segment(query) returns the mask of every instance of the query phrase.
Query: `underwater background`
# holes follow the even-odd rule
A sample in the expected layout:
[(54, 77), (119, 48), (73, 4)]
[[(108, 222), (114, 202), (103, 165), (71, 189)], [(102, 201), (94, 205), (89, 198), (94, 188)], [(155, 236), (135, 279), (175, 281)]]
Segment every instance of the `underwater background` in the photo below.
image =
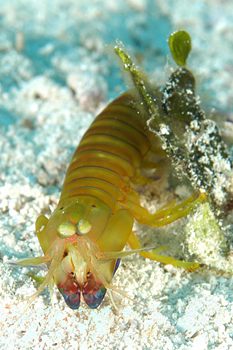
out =
[[(76, 312), (68, 309), (56, 291), (52, 303), (47, 292), (37, 298), (29, 310), (25, 310), (25, 297), (33, 294), (36, 290), (36, 285), (26, 269), (9, 266), (6, 261), (41, 255), (39, 244), (34, 232), (35, 219), (39, 214), (53, 209), (57, 202), (67, 166), (80, 139), (94, 117), (106, 104), (130, 86), (113, 51), (116, 40), (120, 40), (141, 66), (153, 83), (159, 86), (165, 83), (174, 65), (168, 49), (167, 40), (171, 32), (180, 29), (188, 30), (192, 38), (192, 52), (189, 59), (189, 66), (195, 76), (202, 106), (209, 115), (217, 116), (217, 120), (232, 152), (233, 124), (233, 58), (233, 2), (229, 0), (194, 0), (121, 0), (117, 1), (97, 0), (52, 0), (0, 0), (0, 9), (0, 337), (0, 349), (105, 349), (224, 350), (233, 349), (233, 279), (206, 271), (189, 273), (135, 256), (129, 257), (123, 261), (116, 275), (115, 284), (132, 299), (117, 297), (119, 307), (116, 313), (108, 297), (98, 310), (90, 310), (84, 305)], [(174, 228), (174, 235), (178, 237), (183, 229), (183, 225)], [(154, 230), (141, 228), (141, 237), (148, 231), (151, 236)], [(169, 198), (169, 193), (164, 193), (165, 198)], [(178, 191), (182, 193), (182, 183)]]

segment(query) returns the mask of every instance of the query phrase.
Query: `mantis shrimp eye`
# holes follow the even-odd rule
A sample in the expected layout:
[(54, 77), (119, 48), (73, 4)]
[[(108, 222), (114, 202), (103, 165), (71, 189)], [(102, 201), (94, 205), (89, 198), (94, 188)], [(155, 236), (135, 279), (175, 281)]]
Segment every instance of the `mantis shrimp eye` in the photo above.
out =
[(88, 223), (90, 222), (84, 219), (82, 219), (78, 222), (77, 227), (78, 231), (77, 233), (81, 235), (85, 235), (86, 234), (90, 231), (92, 227), (90, 223)]
[(61, 224), (60, 224), (58, 228), (58, 233), (61, 238), (66, 238), (71, 236), (75, 234), (76, 232), (75, 224), (74, 226), (73, 224), (69, 222), (65, 222)]
[(90, 231), (92, 227), (88, 220), (82, 219), (81, 219), (76, 226), (70, 222), (65, 222), (59, 225), (58, 230), (58, 235), (62, 238), (66, 238), (70, 237), (75, 234), (81, 235), (85, 235), (86, 234)]

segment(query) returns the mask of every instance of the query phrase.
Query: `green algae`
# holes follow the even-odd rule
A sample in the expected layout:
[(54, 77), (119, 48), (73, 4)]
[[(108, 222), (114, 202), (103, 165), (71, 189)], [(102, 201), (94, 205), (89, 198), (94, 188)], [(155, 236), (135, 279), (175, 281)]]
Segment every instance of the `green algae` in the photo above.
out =
[(205, 192), (208, 200), (203, 204), (198, 205), (195, 213), (189, 216), (185, 228), (186, 244), (188, 248), (188, 252), (200, 262), (214, 269), (232, 273), (233, 269), (229, 253), (230, 249), (227, 239), (228, 224), (224, 219), (228, 213), (224, 210), (232, 203), (233, 193), (233, 183), (232, 164), (227, 147), (215, 122), (209, 118), (201, 107), (199, 99), (196, 95), (196, 83), (194, 75), (187, 67), (187, 59), (191, 51), (191, 39), (188, 33), (184, 31), (173, 32), (168, 41), (172, 56), (178, 68), (173, 71), (164, 87), (159, 88), (153, 85), (144, 73), (137, 66), (121, 44), (115, 45), (115, 51), (122, 63), (124, 69), (128, 74), (139, 97), (139, 106), (150, 130), (160, 138), (161, 144), (172, 164), (173, 168), (176, 172), (181, 183), (188, 184), (193, 190)]
[(199, 99), (196, 95), (196, 84), (194, 74), (185, 66), (189, 54), (191, 50), (191, 39), (188, 33), (184, 31), (179, 31), (171, 34), (169, 40), (169, 44), (173, 58), (179, 66), (170, 76), (165, 86), (160, 89), (160, 93), (153, 93), (159, 89), (151, 84), (145, 74), (136, 65), (133, 60), (123, 47), (122, 44), (116, 44), (115, 51), (123, 65), (124, 70), (127, 71), (139, 96), (140, 101), (140, 105), (147, 119), (147, 123), (151, 131), (157, 134), (161, 141), (162, 147), (166, 152), (172, 163), (174, 168), (180, 177), (185, 177), (190, 183), (194, 190), (201, 190), (206, 192), (212, 205), (217, 209), (222, 209), (229, 200), (232, 195), (231, 191), (232, 165), (225, 142), (223, 141), (217, 125), (214, 121), (208, 118), (200, 105)]
[(170, 50), (174, 60), (175, 61), (177, 65), (184, 66), (186, 65), (186, 61), (191, 50), (192, 46), (190, 34), (185, 31), (181, 30), (175, 32), (170, 35), (168, 42)]
[(216, 219), (215, 215), (209, 203), (207, 202), (198, 206), (194, 215), (191, 215), (185, 227), (185, 241), (189, 254), (195, 256), (198, 261), (211, 269), (228, 273), (232, 275), (233, 271), (233, 263), (231, 254), (229, 254), (229, 246), (224, 231), (222, 222)]

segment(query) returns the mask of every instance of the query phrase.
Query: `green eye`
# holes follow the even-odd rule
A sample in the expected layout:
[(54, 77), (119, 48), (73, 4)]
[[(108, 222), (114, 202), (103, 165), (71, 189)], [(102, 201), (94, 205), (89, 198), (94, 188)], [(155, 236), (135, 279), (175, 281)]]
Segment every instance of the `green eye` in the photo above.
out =
[(76, 228), (74, 224), (73, 226), (73, 224), (69, 222), (65, 222), (65, 223), (60, 224), (58, 228), (58, 233), (61, 238), (66, 238), (71, 236), (75, 234), (76, 232)]
[(78, 223), (77, 225), (78, 231), (77, 233), (81, 235), (85, 235), (86, 234), (90, 231), (92, 227), (90, 223), (88, 223), (90, 222), (84, 219), (81, 219)]

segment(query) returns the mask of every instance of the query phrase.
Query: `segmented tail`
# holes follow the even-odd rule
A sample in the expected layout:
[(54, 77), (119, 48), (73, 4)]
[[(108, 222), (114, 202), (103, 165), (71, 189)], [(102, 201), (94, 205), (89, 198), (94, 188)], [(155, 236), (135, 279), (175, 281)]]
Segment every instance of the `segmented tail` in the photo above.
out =
[(150, 148), (150, 142), (148, 138), (148, 132), (143, 124), (143, 121), (135, 107), (132, 104), (132, 98), (129, 93), (125, 93), (106, 107), (97, 117), (92, 124), (83, 137), (74, 155), (67, 172), (59, 205), (63, 205), (68, 201), (77, 197), (86, 195), (96, 197), (112, 209), (114, 209), (117, 201), (127, 189), (127, 181), (134, 176), (137, 168), (139, 168), (143, 158)]

